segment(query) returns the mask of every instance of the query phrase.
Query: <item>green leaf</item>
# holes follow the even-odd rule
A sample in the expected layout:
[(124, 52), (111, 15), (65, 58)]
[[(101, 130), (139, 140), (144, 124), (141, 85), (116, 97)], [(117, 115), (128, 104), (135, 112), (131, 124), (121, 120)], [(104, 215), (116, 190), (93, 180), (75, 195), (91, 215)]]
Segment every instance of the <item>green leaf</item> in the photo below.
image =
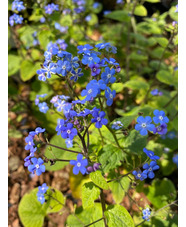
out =
[(135, 7), (134, 14), (138, 16), (147, 16), (147, 11), (145, 7), (141, 5), (139, 5)]
[[(111, 190), (113, 195), (114, 200), (118, 205), (121, 201), (122, 202), (124, 195), (125, 197), (125, 192), (127, 192), (129, 188), (130, 184), (130, 179), (128, 177), (124, 177), (120, 179), (119, 180), (110, 182), (109, 185), (109, 186)], [(115, 178), (118, 176), (113, 176), (113, 178)]]
[(21, 78), (23, 81), (27, 81), (31, 79), (36, 73), (37, 70), (40, 69), (40, 63), (35, 63), (35, 65), (32, 61), (26, 60), (24, 60), (23, 62), (22, 60), (20, 74), (21, 74)]
[(156, 39), (159, 44), (163, 47), (166, 47), (167, 46), (169, 41), (165, 38), (163, 37), (157, 37)]
[[(62, 150), (54, 147), (49, 148), (49, 146), (47, 146), (45, 152), (45, 156), (50, 159), (51, 158), (55, 158), (71, 160), (73, 159), (75, 160), (77, 156), (77, 154), (71, 152), (65, 151)], [(64, 162), (58, 161), (55, 163), (56, 164), (51, 166), (50, 163), (45, 164), (46, 168), (46, 170), (53, 171), (55, 171), (64, 168), (67, 164), (68, 166), (69, 162)], [(60, 147), (66, 148), (66, 146), (65, 139), (64, 139), (59, 135), (55, 135), (51, 138), (50, 143)], [(73, 150), (73, 148), (70, 149)], [(79, 150), (78, 147), (77, 149)]]
[(85, 183), (82, 188), (82, 204), (84, 209), (88, 208), (89, 207), (94, 206), (94, 200), (95, 200), (99, 197), (100, 193), (100, 189), (92, 182), (87, 182), (89, 183)]
[(160, 180), (158, 179), (154, 179), (152, 182), (151, 186), (148, 187), (144, 189), (144, 191), (147, 196), (147, 197), (149, 200), (153, 205), (155, 207), (158, 209), (174, 201), (176, 198), (177, 193), (174, 185), (171, 180), (169, 180), (166, 178)]
[(130, 21), (130, 18), (127, 11), (121, 10), (116, 10), (118, 11), (114, 11), (104, 16), (104, 17), (115, 20), (122, 22), (126, 22)]
[(136, 130), (132, 130), (129, 134), (124, 143), (124, 147), (125, 147), (132, 153), (133, 153), (137, 155), (141, 155), (143, 152), (143, 148), (146, 146), (147, 142), (147, 136), (143, 136), (137, 131)]
[(112, 85), (112, 89), (116, 91), (116, 93), (121, 92), (123, 90), (124, 86), (124, 84), (122, 83), (113, 83)]
[[(76, 214), (69, 215), (67, 219), (67, 226), (72, 227), (84, 227), (84, 226), (89, 224), (101, 218), (102, 218), (102, 208), (100, 203), (95, 203), (95, 206), (93, 207), (88, 208), (84, 209), (81, 207), (76, 208), (75, 213)], [(104, 221), (102, 220), (98, 222), (90, 226), (95, 227), (104, 227)]]
[(41, 31), (38, 35), (38, 39), (42, 48), (45, 50), (47, 46), (50, 41), (54, 41), (54, 37), (55, 37), (53, 33), (51, 32), (53, 31), (43, 30), (45, 31)]
[(173, 85), (174, 81), (174, 77), (173, 76), (169, 71), (165, 70), (161, 70), (156, 74), (156, 78), (161, 82), (169, 85)]
[(102, 167), (105, 173), (112, 169), (116, 168), (116, 167), (121, 165), (121, 161), (123, 161), (123, 154), (122, 150), (111, 144), (108, 144), (103, 147), (103, 148), (98, 154), (98, 159), (101, 164)]
[(97, 170), (97, 171), (90, 173), (90, 179), (99, 187), (103, 189), (108, 190), (109, 188), (109, 187), (105, 179), (102, 175), (101, 171)]
[(133, 90), (138, 89), (138, 90), (141, 89), (146, 89), (146, 91), (149, 87), (149, 84), (147, 82), (138, 80), (129, 80), (131, 81), (126, 81), (128, 82), (124, 83), (124, 87), (127, 87), (133, 89)]
[(116, 118), (111, 124), (111, 126), (113, 122), (117, 121), (121, 121), (121, 123), (122, 123), (124, 128), (128, 127), (131, 123), (136, 117), (136, 115), (125, 116), (124, 114), (122, 115), (125, 117)]
[(38, 188), (33, 189), (31, 192), (24, 195), (19, 204), (18, 211), (18, 213), (22, 223), (23, 223), (24, 227), (41, 227), (43, 226), (44, 218), (47, 213), (56, 212), (58, 212), (63, 206), (58, 202), (55, 200), (56, 199), (60, 199), (59, 201), (63, 204), (65, 200), (61, 192), (57, 190), (56, 189), (54, 193), (50, 190), (48, 190), (51, 195), (55, 198), (54, 200), (50, 197), (45, 197), (47, 198), (47, 202), (42, 205), (37, 199), (37, 196)]
[(19, 70), (20, 66), (21, 58), (19, 56), (15, 55), (14, 55), (9, 54), (8, 57), (8, 76), (10, 76), (14, 74)]
[(144, 0), (147, 2), (153, 3), (157, 3), (161, 1), (159, 0)]
[(148, 60), (148, 56), (136, 53), (137, 52), (132, 52), (130, 55), (130, 59), (136, 61), (144, 61)]
[(71, 15), (65, 15), (65, 17), (64, 15), (60, 21), (60, 24), (63, 26), (68, 26), (68, 27), (72, 25), (73, 23), (73, 21)]
[(122, 227), (134, 227), (134, 223), (132, 218), (130, 214), (128, 212), (123, 206), (119, 205), (110, 205), (109, 207), (108, 205), (106, 212), (105, 210), (105, 215), (107, 219), (108, 223), (108, 227), (117, 227), (115, 226)]

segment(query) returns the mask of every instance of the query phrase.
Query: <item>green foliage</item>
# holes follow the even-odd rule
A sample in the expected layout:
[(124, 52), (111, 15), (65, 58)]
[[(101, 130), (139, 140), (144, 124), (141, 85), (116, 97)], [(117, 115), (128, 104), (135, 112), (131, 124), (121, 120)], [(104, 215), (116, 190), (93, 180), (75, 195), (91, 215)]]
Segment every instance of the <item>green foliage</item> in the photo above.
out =
[(17, 55), (15, 55), (9, 54), (8, 57), (8, 76), (14, 75), (18, 71), (20, 67), (21, 57)]
[(90, 178), (93, 182), (95, 184), (99, 187), (103, 189), (108, 190), (109, 188), (109, 187), (106, 181), (102, 175), (101, 171), (97, 170), (97, 171), (90, 173)]
[(127, 11), (122, 10), (119, 10), (112, 12), (104, 16), (107, 18), (122, 22), (126, 22), (130, 21), (130, 18)]
[[(42, 227), (43, 225), (45, 216), (49, 213), (53, 213), (57, 212), (62, 209), (65, 200), (62, 193), (56, 189), (54, 193), (50, 191), (49, 193), (53, 198), (46, 196), (47, 200), (47, 202), (42, 205), (37, 199), (37, 195), (38, 189), (36, 188), (29, 193), (25, 194), (21, 200), (21, 201), (18, 208), (19, 218), (20, 216), (21, 221), (25, 227), (34, 227), (32, 226), (38, 227)], [(49, 189), (47, 192), (48, 193)]]
[(132, 219), (132, 218), (128, 212), (123, 206), (119, 205), (110, 205), (109, 207), (108, 205), (106, 212), (105, 210), (105, 215), (107, 219), (108, 223), (108, 226), (111, 227), (119, 226), (124, 227), (134, 227), (134, 223)]
[(139, 5), (135, 7), (134, 14), (138, 16), (147, 16), (147, 12), (146, 8), (142, 5)]
[(35, 75), (37, 70), (40, 69), (40, 64), (38, 61), (35, 65), (32, 61), (28, 60), (23, 60), (20, 67), (20, 75), (22, 80), (25, 81), (29, 80)]
[(83, 207), (84, 209), (94, 206), (94, 200), (95, 200), (99, 197), (100, 193), (100, 189), (92, 182), (87, 182), (89, 183), (85, 183), (82, 188), (82, 201)]

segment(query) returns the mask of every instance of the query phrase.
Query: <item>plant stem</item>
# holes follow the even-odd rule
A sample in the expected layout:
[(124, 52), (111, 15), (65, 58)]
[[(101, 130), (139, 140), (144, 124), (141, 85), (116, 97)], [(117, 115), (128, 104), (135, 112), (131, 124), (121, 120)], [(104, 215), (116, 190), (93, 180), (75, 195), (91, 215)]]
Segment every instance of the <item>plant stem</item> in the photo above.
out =
[(104, 212), (106, 211), (105, 201), (104, 196), (103, 189), (101, 189), (100, 197), (101, 201), (102, 208), (103, 216), (105, 227), (108, 227), (105, 216)]
[(80, 152), (71, 150), (57, 146), (49, 143), (45, 143), (46, 145), (60, 149), (66, 151), (79, 154), (83, 154)]
[(87, 227), (94, 224), (95, 223), (96, 223), (102, 220), (103, 219), (105, 219), (103, 217), (89, 224), (84, 226), (85, 227)]
[(168, 103), (163, 106), (163, 108), (165, 108), (173, 101), (175, 101), (173, 100), (177, 97), (178, 93), (176, 93), (169, 101)]

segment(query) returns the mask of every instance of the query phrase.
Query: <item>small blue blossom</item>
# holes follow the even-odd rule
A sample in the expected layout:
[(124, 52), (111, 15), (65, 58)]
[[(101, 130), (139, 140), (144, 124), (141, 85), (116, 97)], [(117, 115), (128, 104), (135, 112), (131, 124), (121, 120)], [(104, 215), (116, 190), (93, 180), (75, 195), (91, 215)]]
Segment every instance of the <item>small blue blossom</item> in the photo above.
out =
[(147, 208), (142, 211), (143, 215), (142, 219), (143, 218), (145, 220), (149, 221), (150, 219), (149, 218), (151, 214), (151, 210), (150, 212), (149, 208)]
[(29, 150), (32, 149), (35, 144), (34, 144), (33, 140), (33, 136), (29, 135), (25, 138), (25, 142), (28, 144), (25, 146), (25, 150)]
[(106, 112), (102, 111), (100, 113), (97, 111), (93, 111), (92, 116), (95, 118), (91, 119), (92, 124), (93, 123), (95, 123), (95, 127), (97, 128), (101, 128), (103, 126), (101, 125), (105, 125), (108, 124), (108, 120), (105, 118), (104, 118), (106, 114), (104, 113)]
[(69, 71), (70, 73), (71, 67), (71, 66), (70, 62), (66, 61), (58, 60), (57, 65), (56, 71), (58, 74), (62, 74), (62, 76), (66, 76)]
[(146, 149), (145, 147), (143, 150), (143, 152), (152, 160), (157, 160), (161, 157), (154, 155), (154, 152)]
[(101, 77), (105, 82), (107, 85), (110, 81), (110, 83), (114, 83), (116, 80), (117, 79), (113, 76), (115, 73), (115, 69), (112, 68), (111, 71), (109, 67), (106, 67), (105, 70), (106, 71), (101, 74)]
[(171, 131), (167, 134), (167, 138), (172, 139), (176, 138), (176, 133), (174, 131)]
[(121, 121), (117, 121), (113, 122), (113, 123), (111, 127), (113, 129), (117, 130), (123, 127), (123, 123), (122, 125)]
[(78, 50), (79, 50), (78, 53), (79, 54), (83, 54), (81, 53), (86, 54), (90, 53), (90, 50), (94, 48), (90, 45), (88, 44), (84, 44), (86, 45), (77, 46)]
[(111, 59), (104, 58), (105, 61), (112, 65), (116, 65), (115, 66), (119, 65), (119, 62), (118, 64), (114, 58), (109, 58)]
[(63, 127), (61, 135), (63, 139), (71, 138), (69, 139), (73, 140), (74, 136), (78, 135), (77, 134), (77, 129), (75, 128), (73, 128), (73, 124), (71, 123), (67, 123), (67, 126)]
[(17, 14), (14, 13), (13, 15), (9, 17), (9, 22), (10, 26), (13, 26), (15, 24), (13, 23), (18, 24), (22, 24), (23, 18)]
[(73, 140), (72, 140), (69, 138), (65, 140), (65, 141), (67, 148), (73, 147)]
[(141, 180), (142, 181), (147, 178), (147, 174), (143, 172), (142, 174), (141, 170), (137, 171), (135, 170), (131, 173), (134, 175), (137, 180)]
[(45, 199), (44, 194), (38, 192), (37, 195), (37, 199), (42, 205), (45, 201)]
[(89, 53), (91, 54), (85, 54), (83, 57), (82, 62), (85, 66), (86, 65), (88, 64), (90, 67), (91, 64), (98, 63), (100, 62), (100, 58), (96, 56), (98, 55), (94, 53)]
[(49, 107), (48, 107), (46, 102), (41, 102), (43, 103), (39, 103), (38, 105), (40, 112), (46, 113), (48, 111)]
[(45, 6), (45, 13), (50, 15), (54, 12), (52, 11), (59, 11), (59, 6), (53, 3), (50, 3), (52, 4), (47, 4), (49, 5)]
[(46, 193), (46, 192), (48, 189), (49, 188), (46, 183), (43, 183), (42, 185), (38, 187), (39, 191), (38, 192), (43, 194)]
[(92, 18), (91, 15), (87, 15), (85, 18), (85, 21), (89, 22)]
[(100, 67), (99, 64), (90, 64), (89, 66), (91, 69), (91, 75), (94, 76), (99, 75), (101, 71), (102, 70), (98, 67)]
[(59, 119), (57, 125), (56, 129), (57, 133), (57, 135), (60, 135), (65, 128), (65, 125), (66, 123), (64, 119)]
[(51, 74), (55, 74), (56, 72), (56, 64), (54, 63), (50, 63), (49, 65), (43, 64), (43, 68), (37, 71), (38, 75), (39, 74), (45, 73), (47, 78), (51, 78)]
[(159, 89), (155, 89), (151, 91), (151, 94), (154, 96), (162, 96), (163, 93), (158, 90)]
[(139, 116), (137, 119), (138, 124), (135, 125), (135, 129), (140, 132), (140, 134), (144, 136), (148, 134), (148, 131), (153, 131), (155, 129), (155, 125), (150, 123), (152, 122), (152, 120), (150, 116), (146, 116), (145, 119), (143, 116)]
[(43, 165), (44, 161), (40, 158), (36, 159), (38, 158), (31, 158), (31, 160), (33, 164), (32, 164), (28, 166), (28, 170), (33, 173), (36, 172), (36, 175), (39, 176), (43, 173), (41, 172), (45, 172), (45, 166)]
[(36, 131), (33, 131), (29, 132), (29, 135), (33, 136), (34, 138), (34, 136), (40, 134), (38, 133), (42, 133), (45, 132), (45, 128), (43, 129), (40, 127), (38, 127), (34, 130)]
[(117, 0), (117, 2), (115, 3), (119, 4), (123, 4), (124, 3), (123, 0)]
[(73, 173), (76, 175), (78, 175), (79, 171), (84, 175), (86, 172), (86, 166), (88, 165), (88, 161), (87, 159), (83, 159), (83, 155), (82, 154), (78, 154), (77, 157), (77, 162), (76, 160), (72, 160), (71, 159), (70, 164), (75, 166), (73, 168)]
[(157, 161), (152, 161), (151, 160), (150, 165), (147, 163), (144, 164), (143, 167), (144, 170), (143, 173), (147, 174), (148, 178), (153, 179), (155, 176), (154, 172), (152, 172), (159, 169), (159, 167), (156, 162)]
[(17, 10), (19, 12), (25, 9), (25, 8), (22, 1), (14, 0), (12, 3), (12, 10)]
[(167, 125), (164, 123), (156, 127), (153, 131), (155, 133), (159, 133), (157, 134), (163, 135), (167, 133)]
[(57, 109), (57, 111), (61, 112), (64, 108), (66, 104), (67, 103), (63, 100), (56, 100), (58, 101), (54, 103), (54, 107), (58, 108)]
[(175, 163), (177, 166), (178, 168), (178, 154), (175, 154), (172, 159), (173, 163)]
[(111, 106), (113, 102), (113, 97), (114, 99), (116, 95), (116, 91), (115, 90), (111, 91), (111, 90), (108, 86), (106, 91), (105, 89), (105, 96), (107, 100), (106, 103), (108, 106)]
[(178, 13), (178, 5), (177, 3), (175, 12)]
[(169, 120), (167, 116), (165, 116), (165, 112), (164, 111), (154, 110), (154, 112), (153, 112), (155, 116), (154, 118), (153, 116), (153, 120), (155, 124), (159, 124), (160, 123), (161, 124), (170, 122), (169, 121)]
[(102, 13), (105, 15), (106, 15), (108, 14), (112, 12), (110, 10), (106, 10)]
[(41, 23), (44, 23), (46, 21), (45, 17), (41, 17), (40, 20)]
[(77, 71), (73, 70), (71, 71), (72, 77), (71, 75), (70, 80), (73, 80), (75, 83), (78, 79), (78, 78), (83, 76), (85, 74), (82, 73), (82, 69), (80, 68), (78, 68)]
[(101, 5), (100, 4), (99, 2), (94, 2), (93, 7), (94, 8), (96, 9), (97, 8)]
[(86, 101), (90, 101), (92, 99), (90, 98), (95, 98), (97, 95), (99, 91), (99, 86), (95, 81), (94, 83), (90, 82), (89, 83), (88, 85), (87, 83), (86, 89), (85, 89), (81, 92), (81, 96), (85, 96), (87, 97), (83, 100), (82, 101), (83, 105)]

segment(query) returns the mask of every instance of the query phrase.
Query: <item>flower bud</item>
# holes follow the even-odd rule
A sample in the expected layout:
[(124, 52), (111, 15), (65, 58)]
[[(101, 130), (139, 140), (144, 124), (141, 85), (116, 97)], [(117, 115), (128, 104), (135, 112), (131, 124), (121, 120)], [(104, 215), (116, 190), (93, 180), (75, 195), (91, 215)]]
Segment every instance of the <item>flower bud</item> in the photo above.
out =
[(94, 171), (98, 170), (100, 165), (102, 164), (99, 163), (94, 163), (93, 168)]
[(88, 166), (87, 168), (87, 172), (90, 173), (94, 171), (92, 166)]

